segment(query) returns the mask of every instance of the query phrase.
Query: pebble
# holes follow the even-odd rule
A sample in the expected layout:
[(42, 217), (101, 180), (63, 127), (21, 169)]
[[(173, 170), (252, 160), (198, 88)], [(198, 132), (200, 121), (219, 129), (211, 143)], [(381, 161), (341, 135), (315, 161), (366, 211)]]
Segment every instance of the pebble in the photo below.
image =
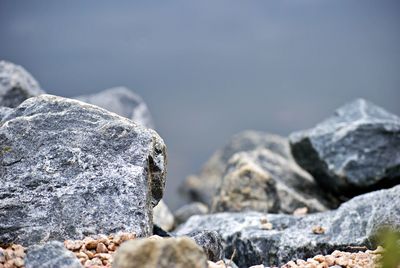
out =
[(291, 261), (282, 266), (282, 268), (331, 268), (335, 267), (346, 268), (379, 268), (381, 267), (379, 263), (383, 255), (381, 255), (384, 251), (382, 247), (378, 247), (375, 251), (368, 250), (364, 252), (360, 251), (356, 253), (345, 252), (336, 250), (332, 254), (323, 256), (322, 255), (318, 255), (312, 258), (306, 260), (301, 260)]
[(312, 232), (315, 234), (324, 234), (326, 230), (321, 226), (313, 226), (312, 228)]

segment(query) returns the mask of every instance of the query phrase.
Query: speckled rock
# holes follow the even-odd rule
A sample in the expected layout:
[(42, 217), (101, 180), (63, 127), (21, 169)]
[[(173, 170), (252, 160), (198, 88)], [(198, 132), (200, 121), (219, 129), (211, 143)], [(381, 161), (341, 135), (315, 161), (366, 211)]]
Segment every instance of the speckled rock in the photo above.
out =
[(201, 231), (195, 231), (186, 235), (193, 239), (194, 239), (197, 245), (201, 246), (206, 254), (208, 259), (208, 260), (215, 261), (221, 260), (223, 257), (223, 253), (222, 240), (220, 235), (215, 231), (210, 231), (205, 230)]
[(280, 136), (267, 133), (249, 130), (240, 133), (236, 135), (222, 148), (216, 151), (207, 162), (199, 175), (192, 175), (187, 178), (181, 188), (182, 192), (188, 196), (191, 201), (199, 201), (210, 206), (211, 206), (213, 198), (220, 183), (226, 168), (228, 160), (236, 153), (250, 151), (260, 148), (268, 149), (280, 155), (285, 158), (292, 158), (287, 139)]
[(19, 243), (25, 246), (51, 240), (80, 239), (84, 236), (102, 233), (110, 234), (120, 231), (136, 233), (138, 237), (152, 235), (152, 209), (162, 197), (165, 184), (166, 168), (166, 150), (164, 142), (155, 131), (137, 125), (127, 119), (95, 106), (74, 100), (48, 95), (42, 95), (26, 100), (0, 122), (0, 242), (5, 243)]
[(257, 149), (252, 151), (237, 153), (228, 161), (228, 165), (225, 173), (222, 179), (221, 184), (214, 197), (211, 212), (220, 212), (229, 211), (236, 212), (249, 210), (274, 213), (293, 213), (296, 209), (304, 207), (311, 212), (325, 211), (329, 208), (337, 205), (333, 197), (328, 201), (328, 195), (321, 190), (310, 175), (302, 169), (290, 158), (286, 158), (267, 149)]
[(171, 267), (180, 268), (185, 268), (189, 267), (198, 268), (207, 268), (207, 258), (203, 250), (191, 239), (187, 237), (183, 237), (181, 238), (174, 238), (154, 239), (150, 238), (142, 239), (138, 239), (126, 242), (118, 249), (114, 258), (113, 268), (134, 268), (138, 267), (155, 268), (167, 268)]
[(2, 119), (3, 118), (13, 111), (13, 108), (2, 106), (4, 107), (0, 107), (0, 122)]
[(203, 215), (208, 213), (209, 211), (208, 207), (204, 204), (200, 202), (193, 202), (188, 204), (184, 205), (178, 209), (174, 213), (177, 224), (180, 224), (187, 221), (191, 216), (196, 215)]
[(64, 247), (63, 243), (56, 241), (52, 241), (42, 245), (37, 245), (29, 247), (25, 259), (25, 268), (82, 268), (81, 264), (72, 252), (68, 250)]
[(17, 106), (25, 100), (31, 97), (39, 95), (45, 93), (40, 87), (38, 83), (23, 67), (19, 66), (7, 61), (0, 61), (0, 106), (11, 107), (13, 108)]
[(400, 118), (369, 102), (362, 99), (358, 99), (338, 109), (335, 114), (312, 129), (295, 133), (289, 136), (293, 155), (298, 163), (312, 174), (318, 182), (328, 190), (344, 196), (352, 196), (375, 189), (396, 185), (400, 183)]
[[(222, 237), (225, 249), (225, 257), (229, 258), (236, 249), (234, 261), (240, 267), (247, 267), (263, 263), (265, 266), (281, 265), (292, 260), (309, 258), (319, 254), (325, 255), (330, 253), (334, 250), (348, 250), (350, 246), (364, 246), (371, 249), (375, 249), (377, 245), (376, 235), (380, 228), (387, 227), (399, 231), (400, 225), (400, 185), (390, 189), (377, 191), (358, 196), (344, 203), (336, 210), (311, 214), (303, 216), (296, 216), (280, 214), (266, 214), (258, 212), (224, 213), (191, 217), (188, 221), (177, 230), (177, 235), (182, 235), (201, 230), (213, 230), (218, 232)], [(316, 226), (324, 232), (314, 232)]]
[(141, 97), (129, 89), (125, 87), (114, 87), (94, 94), (75, 97), (75, 99), (98, 106), (107, 110), (118, 114), (124, 117), (128, 118), (132, 120), (136, 123), (149, 128), (154, 128), (153, 120), (150, 112), (146, 104)]
[(171, 231), (174, 227), (175, 223), (174, 216), (162, 199), (160, 202), (154, 207), (153, 212), (153, 222), (164, 230), (167, 231)]

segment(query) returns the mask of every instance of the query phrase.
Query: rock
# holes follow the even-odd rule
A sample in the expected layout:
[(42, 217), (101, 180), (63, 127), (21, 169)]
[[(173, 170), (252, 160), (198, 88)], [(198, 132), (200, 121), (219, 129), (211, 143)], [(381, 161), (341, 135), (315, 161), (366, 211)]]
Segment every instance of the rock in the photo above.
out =
[(375, 189), (386, 188), (400, 183), (400, 118), (369, 102), (362, 99), (358, 99), (338, 109), (335, 114), (312, 129), (295, 133), (290, 136), (291, 149), (296, 160), (303, 168), (309, 171), (322, 186), (329, 190), (338, 194), (350, 197)]
[(166, 231), (157, 225), (155, 223), (153, 226), (153, 235), (156, 235), (162, 237), (171, 237), (174, 236), (170, 233)]
[(380, 252), (367, 250), (366, 252), (359, 252), (355, 253), (351, 252), (335, 251), (332, 254), (323, 256), (319, 255), (313, 257), (306, 260), (301, 260), (291, 261), (282, 266), (282, 268), (297, 268), (320, 267), (338, 268), (347, 267), (353, 267), (372, 268), (381, 267), (382, 260), (382, 256)]
[(149, 110), (146, 104), (141, 97), (129, 89), (125, 87), (115, 87), (100, 92), (95, 94), (79, 96), (74, 98), (81, 101), (98, 106), (112, 112), (132, 120), (136, 123), (149, 128), (154, 128), (153, 120)]
[(19, 66), (7, 61), (0, 61), (0, 106), (10, 107), (12, 108), (16, 107), (25, 100), (31, 97), (37, 96), (44, 93), (44, 92), (40, 87), (38, 83), (23, 67)]
[(0, 241), (4, 243), (20, 243), (25, 246), (51, 240), (80, 239), (85, 236), (96, 234), (111, 234), (119, 231), (136, 233), (138, 237), (152, 235), (152, 209), (162, 197), (165, 183), (166, 169), (166, 149), (163, 141), (155, 131), (137, 125), (127, 119), (95, 106), (74, 100), (48, 95), (27, 99), (0, 122)]
[(208, 213), (208, 207), (204, 204), (200, 202), (192, 202), (192, 203), (184, 205), (174, 212), (177, 224), (180, 224), (187, 221), (191, 216), (196, 215), (203, 215)]
[(154, 223), (166, 231), (171, 231), (174, 227), (175, 222), (174, 217), (172, 213), (167, 206), (163, 201), (164, 200), (160, 200), (160, 202), (154, 207), (153, 212), (153, 219)]
[(220, 260), (216, 262), (208, 261), (208, 268), (237, 268), (236, 264), (233, 261), (226, 259), (222, 260)]
[(324, 211), (329, 207), (337, 206), (332, 197), (330, 202), (326, 199), (327, 195), (317, 186), (312, 177), (295, 163), (292, 158), (286, 158), (267, 149), (257, 149), (252, 151), (236, 153), (228, 162), (227, 170), (222, 179), (221, 184), (214, 197), (211, 212), (220, 212), (229, 211), (236, 212), (248, 210), (275, 213), (292, 213), (298, 208), (305, 207), (312, 212)]
[(189, 176), (181, 188), (182, 192), (187, 195), (193, 201), (199, 201), (208, 205), (211, 206), (212, 200), (224, 174), (228, 160), (236, 153), (250, 151), (260, 148), (266, 148), (280, 155), (285, 158), (291, 158), (290, 148), (289, 148), (287, 139), (276, 135), (255, 131), (245, 131), (236, 135), (222, 148), (216, 151), (204, 166), (200, 174)]
[(148, 239), (139, 239), (130, 241), (125, 243), (118, 249), (114, 258), (113, 268), (132, 268), (136, 267), (157, 268), (167, 268), (171, 267), (182, 268), (190, 267), (197, 268), (207, 268), (207, 258), (201, 247), (199, 247), (192, 239), (185, 237), (181, 238)]
[(223, 257), (223, 250), (221, 236), (215, 231), (208, 231), (205, 230), (201, 231), (195, 231), (191, 233), (187, 234), (187, 236), (191, 238), (195, 241), (197, 245), (201, 246), (206, 254), (208, 259), (215, 262), (222, 259)]
[(52, 241), (42, 245), (36, 245), (28, 248), (27, 254), (25, 258), (25, 268), (80, 268), (82, 267), (78, 260), (73, 253), (67, 250), (61, 242), (56, 241)]
[(13, 108), (7, 107), (0, 107), (0, 122), (2, 119), (3, 118), (13, 111)]
[[(352, 247), (366, 247), (372, 249), (377, 248), (377, 239), (376, 235), (381, 228), (388, 227), (396, 231), (400, 231), (400, 185), (388, 190), (381, 190), (358, 196), (344, 203), (336, 210), (329, 211), (299, 216), (280, 214), (267, 214), (258, 212), (224, 213), (191, 217), (188, 221), (177, 230), (176, 235), (182, 235), (201, 230), (213, 230), (218, 232), (222, 237), (225, 249), (225, 257), (230, 258), (236, 248), (234, 260), (239, 267), (247, 267), (262, 263), (267, 266), (282, 265), (292, 260), (310, 258), (318, 254), (325, 255), (335, 250), (347, 250)], [(312, 228), (317, 225), (323, 227), (326, 231), (321, 234), (314, 234)], [(274, 227), (270, 230), (263, 228), (264, 222), (270, 222)]]

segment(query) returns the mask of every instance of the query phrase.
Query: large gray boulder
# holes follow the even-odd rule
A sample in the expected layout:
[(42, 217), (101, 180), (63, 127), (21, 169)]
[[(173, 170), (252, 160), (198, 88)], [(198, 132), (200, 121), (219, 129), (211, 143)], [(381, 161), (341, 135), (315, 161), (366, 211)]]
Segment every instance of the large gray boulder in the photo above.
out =
[(177, 230), (176, 235), (184, 235), (195, 231), (204, 230), (217, 231), (222, 237), (225, 248), (225, 256), (229, 258), (236, 249), (234, 261), (241, 267), (246, 267), (262, 263), (268, 266), (281, 265), (291, 260), (308, 258), (320, 254), (325, 255), (335, 250), (351, 250), (352, 246), (364, 246), (372, 249), (377, 246), (376, 235), (381, 228), (387, 227), (400, 232), (400, 185), (390, 189), (377, 191), (358, 196), (344, 203), (336, 210), (311, 214), (304, 216), (296, 216), (280, 214), (266, 214), (257, 212), (221, 213), (211, 215), (193, 216)]
[(23, 67), (19, 66), (7, 61), (0, 61), (0, 106), (11, 107), (16, 107), (25, 100), (31, 97), (39, 95), (45, 93), (40, 87), (38, 83)]
[(150, 112), (146, 104), (141, 97), (129, 89), (125, 87), (114, 87), (94, 94), (78, 96), (74, 98), (97, 106), (98, 106), (132, 120), (136, 123), (149, 128), (154, 128), (153, 120)]
[(293, 213), (296, 209), (305, 207), (310, 212), (315, 212), (327, 210), (330, 206), (334, 207), (337, 206), (333, 198), (328, 202), (328, 194), (323, 192), (316, 184), (311, 176), (294, 162), (292, 158), (284, 157), (270, 150), (262, 148), (247, 152), (238, 153), (232, 156), (228, 163), (227, 168), (220, 185), (214, 197), (211, 212), (221, 212), (228, 211), (237, 212), (250, 210), (255, 211), (275, 213)]
[(320, 184), (330, 191), (346, 196), (352, 196), (375, 189), (400, 184), (400, 118), (369, 102), (362, 99), (358, 99), (338, 109), (334, 115), (311, 129), (294, 133), (290, 137), (291, 149), (296, 160), (302, 167), (310, 172)]
[(212, 204), (212, 200), (220, 184), (230, 158), (236, 153), (250, 151), (263, 148), (268, 149), (285, 158), (292, 158), (287, 139), (277, 135), (256, 131), (245, 131), (236, 135), (222, 148), (215, 152), (203, 167), (203, 168), (199, 175), (192, 175), (187, 178), (182, 187), (182, 191), (193, 201), (199, 201), (210, 206)]
[(27, 254), (25, 258), (25, 268), (83, 268), (79, 261), (77, 257), (70, 251), (65, 248), (63, 243), (56, 241), (52, 241), (42, 245), (35, 245), (28, 248)]
[(142, 127), (127, 119), (95, 106), (78, 101), (49, 95), (43, 95), (27, 100), (0, 121), (0, 243), (18, 243), (29, 245), (50, 240), (79, 239), (92, 234), (110, 234), (118, 231), (135, 232), (138, 237), (152, 235), (152, 209), (162, 197), (165, 184), (166, 170), (166, 148), (164, 142), (155, 131)]

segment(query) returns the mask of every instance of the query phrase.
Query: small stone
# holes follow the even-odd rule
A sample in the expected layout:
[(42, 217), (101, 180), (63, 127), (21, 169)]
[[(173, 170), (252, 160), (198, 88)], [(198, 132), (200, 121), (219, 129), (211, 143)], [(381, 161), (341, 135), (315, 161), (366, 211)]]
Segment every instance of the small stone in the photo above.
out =
[(22, 258), (18, 257), (14, 259), (14, 264), (16, 267), (20, 267), (24, 266), (24, 260)]
[(10, 260), (5, 263), (4, 264), (4, 268), (14, 268), (14, 264), (13, 260)]
[(10, 248), (8, 248), (4, 250), (4, 254), (5, 258), (6, 261), (11, 260), (15, 258), (15, 254), (13, 250)]
[(307, 214), (308, 212), (308, 208), (306, 207), (300, 207), (302, 208), (297, 208), (293, 213), (293, 215), (298, 216), (302, 216)]
[(91, 250), (96, 249), (98, 242), (97, 240), (91, 239), (85, 243), (85, 248), (89, 250)]
[(312, 228), (312, 232), (315, 234), (324, 234), (325, 232), (325, 228), (322, 228), (324, 227), (317, 225), (319, 226), (313, 226)]
[(107, 247), (109, 251), (115, 251), (117, 247), (115, 243), (111, 242)]
[(104, 246), (106, 245), (102, 243), (98, 243), (96, 248), (96, 252), (99, 253), (108, 253), (108, 250), (106, 246)]
[(76, 255), (77, 258), (87, 260), (90, 258), (83, 252), (77, 252)]
[(272, 230), (273, 228), (273, 227), (272, 223), (266, 222), (268, 223), (262, 224), (261, 225), (261, 229), (266, 230)]
[(64, 246), (68, 249), (73, 251), (78, 250), (82, 247), (83, 243), (83, 241), (75, 240), (65, 240), (64, 242)]
[(320, 262), (321, 263), (325, 261), (325, 257), (322, 255), (315, 255), (317, 256), (313, 257), (314, 260)]

